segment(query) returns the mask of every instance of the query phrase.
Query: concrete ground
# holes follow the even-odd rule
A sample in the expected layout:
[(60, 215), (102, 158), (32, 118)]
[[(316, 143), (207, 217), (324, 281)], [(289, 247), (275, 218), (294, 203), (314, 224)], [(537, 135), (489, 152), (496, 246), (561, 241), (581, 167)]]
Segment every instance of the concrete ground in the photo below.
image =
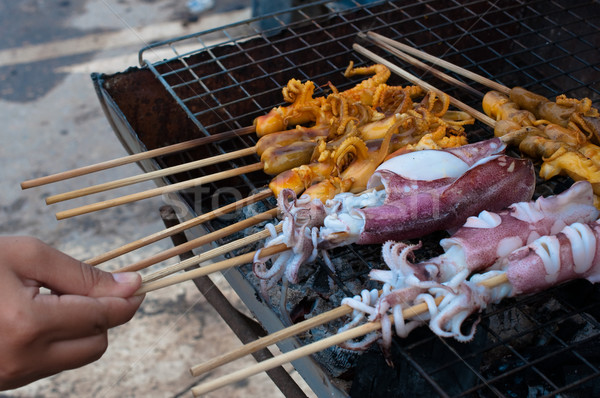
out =
[[(137, 64), (137, 51), (147, 43), (207, 29), (250, 17), (249, 1), (221, 0), (209, 10), (198, 14), (191, 12), (186, 1), (166, 0), (104, 0), (100, 1), (26, 0), (17, 2), (0, 2), (0, 140), (0, 175), (3, 186), (0, 192), (0, 234), (35, 236), (78, 259), (85, 260), (163, 229), (158, 213), (163, 200), (155, 198), (61, 221), (55, 219), (55, 212), (155, 187), (148, 182), (50, 206), (44, 204), (45, 197), (104, 182), (139, 174), (138, 166), (130, 165), (24, 191), (18, 186), (22, 181), (126, 155), (100, 108), (89, 76), (90, 72), (115, 73)], [(141, 308), (132, 321), (110, 331), (108, 351), (99, 361), (79, 369), (65, 372), (16, 390), (0, 392), (0, 397), (166, 397), (191, 396), (190, 387), (202, 380), (190, 377), (189, 368), (241, 344), (190, 281), (148, 294)], [(264, 398), (283, 396), (265, 375), (260, 375), (210, 394), (215, 397), (260, 396)], [(102, 265), (103, 269), (113, 269), (131, 263), (172, 246), (171, 241), (165, 240)], [(216, 374), (252, 364), (254, 360), (248, 359), (232, 365)]]

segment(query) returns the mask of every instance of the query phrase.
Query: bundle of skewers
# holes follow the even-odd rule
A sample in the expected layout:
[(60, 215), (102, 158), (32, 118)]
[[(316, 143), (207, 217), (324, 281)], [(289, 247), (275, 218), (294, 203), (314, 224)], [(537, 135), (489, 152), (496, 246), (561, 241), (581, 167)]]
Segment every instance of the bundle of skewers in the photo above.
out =
[[(262, 231), (145, 276), (140, 294), (251, 262), (265, 301), (274, 287), (299, 282), (303, 268), (320, 257), (334, 274), (336, 270), (328, 252), (343, 245), (380, 245), (385, 269), (372, 269), (368, 276), (381, 288), (362, 291), (343, 299), (340, 307), (284, 329), (192, 369), (195, 376), (277, 342), (345, 316), (347, 321), (335, 335), (193, 389), (195, 396), (335, 345), (360, 352), (376, 342), (388, 356), (393, 333), (404, 338), (418, 326), (427, 325), (435, 334), (467, 342), (473, 337), (477, 323), (465, 334), (463, 321), (504, 298), (533, 293), (570, 279), (584, 278), (596, 283), (600, 274), (599, 176), (600, 158), (600, 115), (588, 99), (571, 99), (561, 95), (553, 101), (518, 87), (510, 89), (371, 32), (364, 37), (415, 66), (422, 67), (451, 83), (455, 80), (412, 57), (409, 53), (489, 86), (492, 90), (481, 99), (484, 115), (440, 91), (356, 43), (355, 50), (377, 64), (356, 68), (350, 63), (345, 76), (373, 75), (345, 92), (331, 85), (329, 96), (314, 97), (315, 83), (291, 79), (283, 90), (283, 98), (289, 105), (277, 107), (257, 119), (252, 127), (136, 155), (105, 164), (22, 183), (26, 188), (231, 137), (235, 134), (256, 133), (260, 138), (253, 148), (159, 172), (48, 198), (52, 203), (141, 181), (254, 153), (260, 156), (260, 162), (233, 170), (57, 214), (58, 218), (70, 217), (257, 170), (274, 176), (268, 188), (247, 198), (87, 261), (93, 266), (271, 196), (277, 198), (277, 207), (119, 270), (141, 270), (169, 258), (277, 217), (279, 222), (267, 223)], [(539, 163), (539, 177), (547, 180), (561, 173), (576, 181), (565, 193), (533, 200), (536, 178), (533, 160)], [(439, 243), (445, 253), (419, 262), (412, 261), (422, 239), (435, 231), (455, 231)], [(476, 119), (494, 129), (494, 138), (469, 144), (464, 128)], [(183, 273), (179, 271), (264, 240), (263, 248)], [(387, 86), (390, 70), (415, 85)], [(515, 158), (504, 153), (509, 145), (519, 150), (526, 158)]]

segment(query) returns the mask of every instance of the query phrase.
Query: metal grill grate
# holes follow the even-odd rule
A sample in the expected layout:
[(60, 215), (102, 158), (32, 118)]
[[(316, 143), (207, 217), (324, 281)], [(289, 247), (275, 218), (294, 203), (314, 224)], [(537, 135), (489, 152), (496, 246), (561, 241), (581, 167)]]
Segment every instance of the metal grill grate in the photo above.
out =
[[(440, 1), (432, 0), (407, 3), (390, 1), (341, 7), (338, 3), (320, 2), (154, 45), (140, 50), (140, 63), (151, 70), (199, 130), (193, 134), (209, 135), (250, 125), (254, 118), (283, 103), (280, 90), (292, 78), (314, 81), (318, 87), (316, 95), (327, 95), (329, 81), (341, 90), (357, 83), (342, 76), (350, 60), (360, 65), (371, 64), (351, 49), (358, 33), (370, 30), (406, 43), (511, 87), (518, 85), (549, 97), (564, 94), (574, 97), (590, 97), (597, 108), (600, 100), (600, 5), (594, 1)], [(599, 289), (586, 282), (575, 281), (543, 293), (517, 300), (508, 300), (484, 315), (474, 341), (466, 345), (438, 338), (424, 328), (393, 344), (395, 368), (387, 367), (376, 349), (350, 361), (353, 365), (331, 378), (353, 396), (383, 395), (404, 396), (555, 396), (598, 396), (600, 392), (600, 358)], [(358, 285), (367, 283), (365, 274), (370, 268), (382, 266), (376, 247), (350, 247), (334, 251), (333, 258), (350, 264), (350, 269), (338, 279), (343, 291), (356, 293)], [(266, 186), (270, 178), (259, 171), (242, 177), (211, 185), (208, 193), (188, 192), (185, 200), (198, 212), (208, 211), (225, 201), (240, 199), (225, 195), (215, 202), (215, 196), (228, 187), (235, 187), (244, 195)], [(254, 145), (257, 141), (253, 135), (246, 135), (196, 150), (158, 159), (163, 167)], [(366, 46), (472, 106), (480, 109), (480, 99), (401, 63), (378, 49)], [(257, 157), (249, 156), (203, 170), (175, 176), (173, 182), (256, 162)], [(559, 180), (540, 184), (537, 194), (558, 193), (569, 181)], [(471, 141), (492, 137), (492, 132), (484, 126), (477, 125), (468, 132)], [(225, 217), (206, 226), (213, 231), (232, 221)], [(393, 75), (389, 84), (407, 84)], [(430, 238), (433, 251), (441, 235)], [(487, 90), (474, 82), (465, 82), (480, 91)], [(167, 137), (180, 142), (185, 137)], [(272, 200), (260, 205), (273, 206)], [(381, 371), (372, 375), (373, 366)], [(241, 273), (252, 274), (248, 268)]]

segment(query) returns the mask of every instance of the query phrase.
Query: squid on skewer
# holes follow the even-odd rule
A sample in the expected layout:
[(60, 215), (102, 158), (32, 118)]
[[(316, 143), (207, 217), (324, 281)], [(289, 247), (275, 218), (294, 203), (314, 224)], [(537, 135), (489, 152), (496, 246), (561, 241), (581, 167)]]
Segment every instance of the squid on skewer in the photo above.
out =
[[(381, 120), (386, 123), (373, 122), (360, 126), (352, 119), (345, 126), (346, 133), (341, 137), (328, 142), (320, 138), (312, 155), (310, 163), (284, 171), (275, 177), (268, 187), (277, 195), (285, 188), (293, 189), (299, 196), (305, 189), (313, 197), (318, 197), (323, 201), (332, 198), (333, 194), (347, 191), (359, 192), (365, 189), (366, 183), (376, 168), (390, 152), (398, 150), (405, 151), (415, 149), (435, 149), (465, 145), (467, 141), (461, 124), (472, 123), (473, 119), (469, 117), (452, 115), (453, 121), (447, 123), (436, 114), (447, 113), (446, 95), (439, 97), (428, 93), (422, 101), (409, 111), (402, 114), (395, 114)], [(381, 136), (381, 130), (384, 126), (386, 135)], [(378, 139), (364, 140), (365, 136)], [(312, 194), (319, 190), (319, 196)], [(267, 139), (271, 136), (265, 136), (260, 140)], [(437, 106), (438, 102), (446, 105)], [(311, 188), (314, 184), (319, 186)], [(409, 146), (419, 143), (414, 147)]]
[[(516, 203), (499, 212), (484, 211), (477, 216), (470, 216), (464, 225), (448, 238), (441, 240), (440, 244), (445, 252), (440, 256), (414, 264), (409, 261), (410, 256), (420, 245), (410, 245), (402, 243), (386, 242), (382, 250), (382, 256), (389, 270), (373, 269), (369, 275), (371, 279), (384, 283), (381, 298), (369, 301), (369, 296), (364, 293), (357, 297), (344, 299), (343, 303), (355, 309), (351, 326), (368, 316), (370, 321), (382, 320), (384, 324), (382, 347), (387, 350), (391, 341), (391, 325), (385, 317), (389, 314), (394, 314), (395, 328), (398, 335), (404, 337), (415, 327), (423, 323), (422, 319), (405, 325), (401, 314), (403, 309), (409, 306), (422, 294), (444, 282), (454, 286), (466, 280), (469, 275), (492, 267), (496, 268), (504, 266), (512, 252), (532, 242), (541, 236), (556, 234), (567, 225), (577, 222), (594, 222), (600, 214), (593, 204), (593, 194), (590, 184), (586, 182), (578, 182), (561, 194), (545, 198), (541, 197), (534, 202), (522, 202)], [(375, 334), (358, 342), (349, 343), (346, 348), (363, 349), (369, 346), (372, 339), (381, 334)], [(458, 336), (467, 340), (470, 336)]]
[[(377, 172), (371, 182), (373, 186), (384, 185), (385, 190), (368, 192), (357, 195), (346, 193), (339, 194), (325, 205), (316, 205), (307, 198), (293, 201), (295, 206), (285, 207), (283, 233), (270, 239), (265, 246), (285, 243), (294, 250), (272, 257), (273, 263), (269, 269), (266, 264), (269, 259), (257, 255), (255, 261), (255, 272), (260, 279), (269, 280), (265, 285), (272, 286), (283, 274), (292, 283), (297, 282), (298, 272), (301, 265), (314, 259), (319, 252), (333, 247), (355, 243), (363, 244), (382, 243), (390, 239), (408, 239), (420, 237), (437, 230), (453, 228), (462, 224), (466, 218), (485, 209), (498, 210), (512, 203), (530, 199), (534, 189), (534, 175), (531, 163), (501, 155), (504, 147), (498, 138), (462, 147), (436, 151), (421, 151), (404, 154), (390, 160), (394, 166), (395, 172), (382, 169)], [(307, 206), (311, 212), (319, 212), (310, 217), (311, 223), (295, 219), (295, 215), (302, 211), (296, 206)], [(292, 191), (283, 191), (279, 198), (294, 198)]]
[(504, 146), (497, 138), (457, 148), (409, 152), (391, 159), (382, 164), (371, 180), (369, 187), (384, 185), (386, 194), (378, 205), (365, 208), (345, 207), (338, 203), (332, 203), (336, 208), (325, 220), (320, 232), (323, 247), (334, 247), (340, 244), (356, 243), (363, 244), (382, 243), (388, 240), (413, 239), (441, 229), (450, 229), (460, 226), (467, 217), (483, 210), (498, 210), (516, 201), (529, 200), (533, 192), (534, 181), (533, 168), (529, 161), (511, 158), (503, 155)]
[[(476, 217), (472, 217), (451, 237), (440, 242), (445, 251), (443, 255), (411, 265), (409, 258), (411, 254), (419, 245), (388, 242), (383, 246), (382, 255), (390, 270), (371, 270), (370, 278), (384, 283), (380, 297), (364, 290), (359, 296), (345, 298), (342, 303), (354, 307), (353, 320), (342, 329), (354, 326), (367, 318), (371, 321), (379, 320), (383, 323), (381, 333), (373, 333), (360, 340), (346, 343), (345, 348), (363, 350), (379, 339), (384, 352), (389, 351), (392, 335), (392, 326), (400, 337), (406, 337), (415, 327), (428, 323), (433, 332), (444, 337), (453, 337), (460, 341), (470, 341), (475, 331), (476, 322), (467, 335), (461, 331), (462, 322), (473, 312), (484, 309), (489, 302), (495, 302), (511, 292), (506, 286), (489, 290), (477, 285), (485, 276), (474, 276), (467, 282), (467, 277), (472, 273), (492, 269), (505, 270), (516, 294), (536, 291), (570, 274), (557, 272), (557, 257), (560, 252), (560, 261), (564, 261), (563, 249), (556, 249), (556, 242), (565, 241), (560, 234), (566, 234), (574, 243), (580, 272), (589, 265), (590, 254), (586, 254), (585, 244), (593, 242), (586, 227), (573, 227), (573, 225), (597, 225), (595, 221), (600, 213), (594, 206), (591, 185), (586, 182), (579, 182), (561, 194), (531, 202), (516, 203), (501, 212), (495, 213), (485, 211)], [(402, 310), (420, 302), (426, 302), (429, 309), (427, 313), (406, 323), (402, 315)], [(525, 258), (533, 252), (544, 259), (548, 266), (543, 270), (533, 267)], [(438, 305), (434, 299), (439, 297), (445, 297)], [(494, 275), (499, 271), (488, 271), (487, 276)], [(394, 324), (389, 320), (388, 315), (393, 315)], [(554, 255), (553, 264), (548, 259)]]
[(510, 90), (509, 96), (511, 101), (513, 102), (520, 108), (528, 111), (535, 115), (536, 119), (544, 120), (574, 130), (579, 130), (581, 129), (589, 134), (590, 138), (594, 135), (597, 143), (599, 131), (597, 128), (598, 119), (600, 115), (597, 109), (592, 106), (592, 101), (588, 98), (581, 99), (568, 98), (564, 94), (556, 97), (555, 101), (551, 101), (545, 97), (531, 92), (521, 87), (515, 87)]
[[(325, 102), (325, 97), (313, 98), (315, 86), (311, 80), (304, 83), (292, 78), (282, 91), (284, 100), (292, 104), (274, 108), (268, 113), (255, 119), (254, 124), (256, 132), (259, 137), (287, 129), (288, 127), (313, 122), (318, 126), (329, 125), (329, 114), (322, 109)], [(347, 78), (356, 75), (363, 75), (374, 74), (371, 78), (365, 80), (350, 89), (339, 94), (354, 102), (359, 102), (370, 106), (378, 86), (386, 82), (391, 73), (387, 67), (377, 64), (367, 67), (354, 68), (352, 60), (344, 74)]]
[[(484, 111), (490, 116), (496, 118), (495, 134), (509, 144), (517, 146), (521, 152), (535, 159), (542, 159), (540, 177), (547, 180), (557, 175), (566, 175), (577, 181), (586, 180), (592, 183), (596, 197), (596, 204), (600, 207), (600, 155), (600, 148), (589, 140), (591, 136), (589, 132), (583, 131), (571, 120), (584, 117), (598, 118), (598, 111), (592, 107), (589, 100), (575, 100), (559, 97), (555, 103), (520, 88), (513, 88), (510, 97), (495, 91), (487, 92), (483, 102)], [(536, 120), (537, 115), (532, 110), (547, 117), (553, 112), (552, 122), (545, 120)], [(521, 110), (519, 106), (527, 107)], [(545, 112), (539, 113), (541, 108)]]
[[(315, 157), (315, 150), (320, 143), (325, 141), (330, 152), (335, 150), (346, 137), (353, 136), (361, 136), (363, 132), (378, 131), (375, 138), (382, 138), (390, 127), (398, 124), (396, 120), (398, 114), (389, 115), (380, 113), (372, 108), (361, 103), (349, 103), (348, 99), (339, 94), (332, 94), (322, 101), (320, 110), (325, 116), (312, 127), (297, 126), (290, 130), (283, 130), (262, 136), (256, 144), (256, 152), (261, 158), (263, 169), (267, 174), (276, 175), (290, 169), (306, 164)], [(408, 98), (422, 94), (422, 90), (416, 86), (398, 87), (385, 86), (384, 92), (392, 91), (396, 93), (404, 93), (399, 97)], [(382, 105), (385, 100), (385, 105), (395, 109), (400, 108), (392, 101), (394, 97), (383, 100), (378, 100), (378, 105)], [(466, 113), (459, 122), (452, 124), (456, 125), (470, 123)], [(422, 130), (427, 127), (420, 123)], [(373, 138), (370, 132), (369, 140)], [(416, 116), (423, 118), (422, 114)]]
[[(469, 315), (483, 310), (490, 304), (499, 302), (505, 298), (535, 293), (574, 279), (585, 279), (593, 283), (600, 282), (600, 222), (578, 222), (567, 226), (555, 235), (542, 236), (528, 245), (516, 250), (507, 258), (507, 262), (500, 271), (490, 271), (472, 276), (469, 281), (462, 282), (452, 291), (439, 291), (435, 294), (443, 295), (445, 300), (429, 323), (432, 330), (442, 336), (462, 338), (460, 330), (462, 323)], [(490, 278), (497, 278), (503, 275), (505, 282), (493, 288), (484, 287), (481, 283)]]

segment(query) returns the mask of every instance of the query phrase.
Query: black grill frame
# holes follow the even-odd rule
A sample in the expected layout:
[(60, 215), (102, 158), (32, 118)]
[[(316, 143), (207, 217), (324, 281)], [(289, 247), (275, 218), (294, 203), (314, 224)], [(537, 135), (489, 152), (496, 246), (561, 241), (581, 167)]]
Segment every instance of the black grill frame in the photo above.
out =
[[(359, 33), (371, 30), (440, 57), (510, 87), (519, 85), (550, 98), (562, 93), (572, 97), (590, 97), (597, 108), (600, 102), (600, 4), (595, 1), (444, 1), (430, 0), (411, 3), (386, 1), (340, 8), (338, 3), (320, 2), (155, 44), (139, 51), (140, 64), (151, 71), (199, 130), (188, 134), (210, 135), (250, 125), (254, 118), (283, 103), (280, 89), (292, 78), (315, 81), (318, 87), (316, 95), (328, 95), (328, 81), (341, 90), (353, 86), (359, 79), (347, 79), (342, 75), (350, 59), (358, 65), (372, 64), (351, 49)], [(530, 297), (508, 300), (484, 313), (474, 344), (465, 345), (442, 339), (425, 330), (394, 342), (396, 369), (408, 367), (421, 378), (414, 389), (388, 391), (387, 395), (400, 396), (422, 393), (444, 396), (520, 396), (524, 392), (538, 396), (593, 396), (600, 388), (600, 358), (590, 346), (600, 346), (599, 288), (583, 281), (574, 281)], [(264, 188), (270, 178), (260, 171), (244, 176), (209, 185), (209, 195), (200, 196), (195, 190), (182, 195), (197, 213), (211, 211), (218, 202), (235, 200), (227, 195), (214, 202), (222, 188), (235, 187), (244, 195)], [(165, 167), (254, 145), (257, 139), (251, 134), (201, 148), (157, 159), (160, 166)], [(479, 110), (480, 99), (407, 65), (367, 43), (360, 43)], [(248, 157), (171, 177), (168, 182), (176, 182), (257, 162), (257, 156)], [(355, 271), (363, 276), (371, 267), (381, 267), (377, 258), (363, 258), (360, 253), (372, 252), (372, 248), (349, 247), (333, 254), (336, 258), (359, 256), (361, 260)], [(518, 314), (528, 326), (514, 334), (499, 334), (494, 326), (507, 314)], [(570, 182), (567, 178), (539, 183), (536, 195), (561, 192)], [(580, 340), (568, 340), (564, 335), (572, 323), (583, 324), (589, 334)], [(494, 134), (487, 126), (477, 123), (468, 133), (471, 141), (489, 138)], [(555, 374), (551, 368), (567, 356), (576, 374)], [(434, 363), (418, 354), (429, 350), (447, 351), (446, 361)], [(233, 221), (226, 218), (205, 224), (208, 230), (216, 230)], [(346, 385), (351, 395), (364, 395), (358, 373), (354, 387)], [(166, 49), (176, 55), (168, 59), (150, 60), (156, 53)], [(457, 374), (470, 380), (465, 386), (450, 383)], [(531, 341), (551, 348), (540, 354), (531, 347)], [(484, 93), (487, 88), (458, 76), (454, 76)], [(408, 84), (394, 75), (389, 84)], [(165, 141), (181, 141), (184, 137), (165, 137)], [(504, 361), (502, 366), (493, 365), (490, 358)], [(274, 205), (272, 199), (262, 203), (266, 209)], [(341, 378), (346, 380), (354, 373), (350, 370)], [(520, 378), (524, 380), (523, 385), (514, 382)]]

